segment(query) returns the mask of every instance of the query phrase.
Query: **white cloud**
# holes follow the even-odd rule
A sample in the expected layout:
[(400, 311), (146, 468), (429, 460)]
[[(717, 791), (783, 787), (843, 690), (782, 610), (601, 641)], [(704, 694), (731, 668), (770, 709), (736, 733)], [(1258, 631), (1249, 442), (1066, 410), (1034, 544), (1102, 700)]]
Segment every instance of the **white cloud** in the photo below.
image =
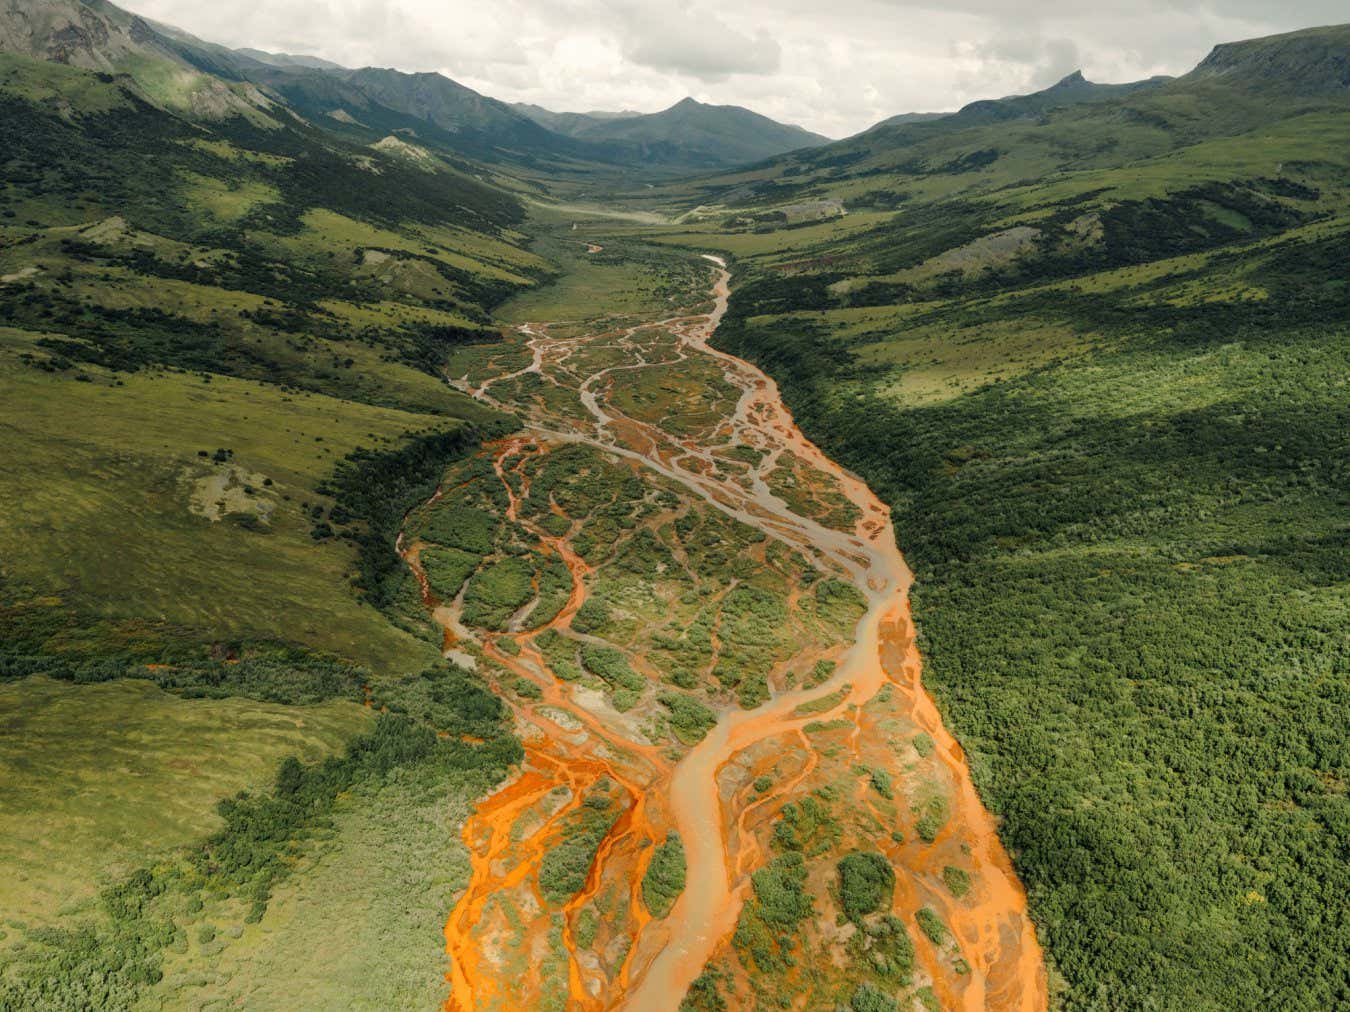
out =
[(739, 104), (835, 137), (851, 133), (893, 113), (956, 108), (972, 100), (1034, 90), (1080, 68), (1090, 80), (1121, 81), (1188, 70), (1216, 43), (1345, 20), (1344, 0), (1100, 0), (1086, 6), (1046, 0), (749, 0), (727, 5), (705, 0), (275, 0), (204, 4), (194, 0), (124, 0), (129, 8), (221, 44), (316, 55), (350, 66), (372, 65), (439, 71), (489, 95), (563, 110), (664, 108), (686, 95), (721, 104)]

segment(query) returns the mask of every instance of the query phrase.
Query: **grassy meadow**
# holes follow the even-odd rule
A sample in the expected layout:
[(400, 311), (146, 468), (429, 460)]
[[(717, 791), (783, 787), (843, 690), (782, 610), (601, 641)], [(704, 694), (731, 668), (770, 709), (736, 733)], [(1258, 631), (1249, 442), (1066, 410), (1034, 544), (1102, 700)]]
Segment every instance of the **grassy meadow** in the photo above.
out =
[[(258, 994), (261, 953), (280, 954), (315, 982), (342, 946), (349, 961), (311, 1008), (367, 987), (364, 1008), (435, 1002), (443, 990), (439, 930), (458, 872), (452, 821), (517, 755), (495, 699), (440, 663), (436, 637), (392, 614), (390, 599), (411, 590), (393, 541), (403, 514), (429, 494), (445, 465), (511, 421), (451, 389), (440, 372), (451, 350), (496, 340), (492, 308), (548, 276), (549, 264), (527, 250), (516, 200), (447, 167), (428, 172), (336, 140), (279, 110), (192, 124), (147, 101), (126, 79), (0, 55), (0, 442), (0, 706), (11, 746), (0, 751), (7, 789), (0, 811), (6, 873), (0, 945), (0, 1008), (175, 1007), (239, 999), (258, 1007), (296, 1007), (286, 993)], [(192, 84), (149, 76), (153, 92)]]
[[(344, 742), (368, 728), (374, 718), (355, 703), (335, 701), (301, 708), (238, 699), (181, 699), (143, 681), (124, 680), (82, 687), (37, 676), (0, 685), (0, 769), (8, 786), (0, 807), (0, 859), (14, 873), (5, 876), (0, 895), (12, 943), (20, 926), (50, 925), (64, 916), (93, 907), (99, 890), (169, 848), (185, 846), (221, 828), (215, 800), (245, 789), (269, 788), (279, 762), (290, 754), (312, 763), (340, 750)], [(44, 855), (41, 864), (30, 860), (34, 852)]]

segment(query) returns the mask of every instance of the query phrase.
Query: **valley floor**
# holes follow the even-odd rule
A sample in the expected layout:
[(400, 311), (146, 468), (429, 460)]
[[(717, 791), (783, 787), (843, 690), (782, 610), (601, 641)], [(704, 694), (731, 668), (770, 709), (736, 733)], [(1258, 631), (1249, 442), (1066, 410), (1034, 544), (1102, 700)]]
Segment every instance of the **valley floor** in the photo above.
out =
[[(727, 271), (707, 257), (713, 299), (662, 319), (651, 313), (523, 323), (505, 344), (468, 350), (451, 366), (460, 387), (488, 405), (523, 414), (526, 428), (450, 470), (433, 499), (410, 517), (403, 548), (451, 657), (469, 658), (511, 705), (527, 760), (464, 825), (473, 876), (446, 924), (454, 1009), (674, 1008), (688, 991), (683, 1008), (834, 1007), (1043, 1008), (1046, 974), (1020, 886), (956, 745), (923, 689), (906, 596), (910, 580), (883, 504), (802, 436), (763, 373), (706, 343), (727, 305)], [(504, 522), (508, 531), (476, 546), (486, 560), (472, 558), (480, 528)]]

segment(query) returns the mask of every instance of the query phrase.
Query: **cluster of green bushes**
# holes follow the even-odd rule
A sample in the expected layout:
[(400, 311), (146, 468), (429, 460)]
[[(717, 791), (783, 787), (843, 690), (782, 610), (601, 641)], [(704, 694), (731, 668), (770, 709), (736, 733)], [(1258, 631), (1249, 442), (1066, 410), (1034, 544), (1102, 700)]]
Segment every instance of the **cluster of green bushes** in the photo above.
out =
[(590, 595), (572, 617), (571, 628), (583, 634), (591, 634), (600, 632), (609, 623), (610, 617), (608, 604), (601, 598)]
[(912, 940), (903, 922), (891, 913), (884, 913), (861, 922), (849, 942), (849, 952), (854, 968), (854, 978), (867, 978), (871, 983), (863, 986), (881, 988), (883, 993), (893, 994), (897, 988), (905, 986), (911, 982), (915, 954)]
[(691, 746), (699, 743), (717, 723), (717, 716), (713, 711), (693, 697), (680, 692), (663, 692), (658, 697), (658, 702), (670, 712), (669, 723), (674, 734), (683, 743)]
[(537, 629), (554, 620), (566, 605), (574, 589), (572, 576), (561, 557), (551, 552), (533, 555), (537, 584), (537, 602), (524, 619), (524, 626), (528, 629)]
[(774, 856), (767, 865), (751, 875), (753, 895), (744, 905), (732, 941), (743, 962), (762, 973), (786, 970), (795, 963), (794, 951), (798, 942), (797, 936), (800, 923), (815, 913), (812, 897), (806, 892), (807, 869), (802, 854), (796, 851), (787, 851)]
[(677, 833), (671, 833), (655, 850), (649, 863), (642, 884), (644, 902), (653, 917), (660, 919), (668, 915), (686, 885), (686, 863), (684, 847)]
[(543, 654), (551, 671), (559, 678), (568, 682), (580, 681), (584, 673), (578, 661), (578, 642), (549, 628), (535, 638), (534, 644)]
[(464, 594), (463, 620), (466, 624), (497, 631), (504, 630), (509, 618), (533, 598), (534, 568), (526, 558), (508, 556), (489, 564), (470, 579)]
[(971, 875), (963, 869), (952, 866), (945, 866), (943, 870), (943, 881), (953, 896), (959, 899), (964, 897), (970, 890), (972, 883)]
[(419, 561), (426, 576), (429, 589), (440, 601), (451, 601), (456, 597), (466, 581), (478, 568), (481, 563), (481, 557), (455, 548), (448, 548), (432, 545), (421, 549)]
[(204, 632), (147, 622), (113, 622), (96, 616), (72, 612), (55, 602), (0, 582), (0, 682), (39, 674), (70, 682), (93, 683), (128, 677), (151, 681), (167, 691), (189, 698), (241, 696), (271, 702), (300, 705), (338, 698), (361, 699), (361, 686), (370, 679), (367, 671), (296, 645), (264, 641), (210, 641)]
[(937, 913), (927, 907), (922, 907), (916, 913), (916, 921), (924, 934), (932, 944), (940, 947), (944, 945), (949, 937), (947, 928)]
[(770, 974), (784, 971), (797, 963), (794, 952), (799, 942), (798, 932), (802, 922), (815, 913), (813, 899), (806, 891), (807, 861), (827, 852), (837, 844), (842, 834), (842, 827), (819, 797), (808, 795), (799, 801), (786, 804), (781, 811), (771, 839), (774, 856), (767, 865), (752, 874), (753, 894), (743, 907), (732, 942), (744, 965)]
[(862, 851), (849, 854), (840, 860), (838, 866), (840, 904), (846, 916), (856, 924), (860, 924), (865, 916), (880, 910), (889, 910), (893, 897), (895, 882), (895, 873), (889, 861), (880, 853), (873, 851)]
[(358, 548), (359, 588), (371, 604), (385, 610), (394, 602), (400, 585), (411, 578), (395, 547), (406, 515), (413, 506), (431, 497), (450, 462), (462, 456), (482, 438), (499, 433), (504, 425), (479, 429), (463, 425), (449, 431), (414, 435), (397, 448), (386, 450), (358, 449), (342, 460), (321, 492), (334, 498), (331, 519)]
[(634, 705), (648, 684), (642, 676), (632, 669), (622, 652), (615, 648), (582, 642), (580, 649), (581, 662), (586, 671), (602, 679), (610, 688), (612, 701), (616, 709), (625, 711)]
[(614, 802), (608, 792), (606, 783), (600, 783), (568, 818), (561, 837), (544, 855), (539, 865), (538, 880), (540, 891), (547, 902), (562, 906), (583, 888), (599, 847), (615, 821)]
[(458, 502), (441, 502), (429, 511), (418, 532), (423, 539), (481, 557), (490, 554), (496, 547), (502, 522), (495, 514), (484, 509)]

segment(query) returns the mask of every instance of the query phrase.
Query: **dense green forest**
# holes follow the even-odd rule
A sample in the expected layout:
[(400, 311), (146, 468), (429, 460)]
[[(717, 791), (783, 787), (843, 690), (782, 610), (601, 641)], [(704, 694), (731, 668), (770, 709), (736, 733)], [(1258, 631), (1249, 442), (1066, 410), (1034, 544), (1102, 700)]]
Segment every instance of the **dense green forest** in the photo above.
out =
[[(909, 408), (879, 393), (875, 375), (823, 321), (760, 315), (787, 286), (749, 276), (737, 291), (717, 341), (771, 371), (806, 431), (892, 503), (900, 543), (917, 573), (914, 605), (926, 660), (925, 678), (969, 753), (977, 784), (1003, 826), (1069, 1007), (1259, 1008), (1277, 994), (1282, 1008), (1327, 1009), (1347, 1000), (1346, 843), (1347, 708), (1345, 435), (1349, 421), (1343, 386), (1350, 359), (1350, 294), (1337, 274), (1340, 237), (1289, 242), (1260, 258), (1247, 277), (1272, 293), (1261, 302), (1175, 305), (1138, 288), (1105, 294), (1035, 291), (1013, 304), (1014, 312), (1066, 322), (1101, 343), (1092, 354), (1045, 365), (935, 404)], [(1010, 310), (1002, 306), (936, 307), (931, 314), (956, 329)]]

